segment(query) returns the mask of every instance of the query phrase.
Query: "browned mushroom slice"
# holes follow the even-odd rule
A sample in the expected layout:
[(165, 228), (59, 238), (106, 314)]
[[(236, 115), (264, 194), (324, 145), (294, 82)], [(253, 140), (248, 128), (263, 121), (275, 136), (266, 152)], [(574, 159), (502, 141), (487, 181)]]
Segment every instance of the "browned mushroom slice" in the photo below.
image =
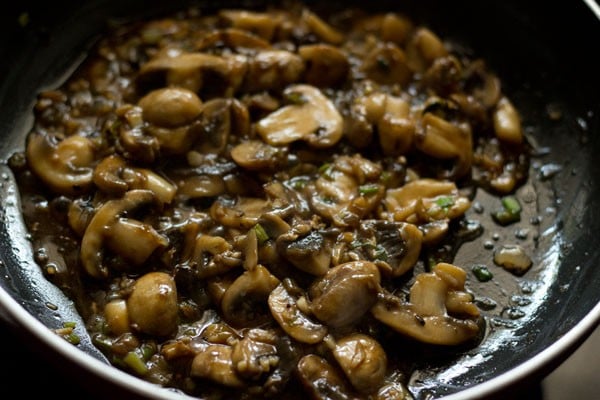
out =
[(297, 82), (301, 79), (305, 67), (302, 58), (296, 54), (285, 50), (263, 50), (248, 59), (247, 72), (244, 77), (243, 88), (244, 92), (253, 92), (265, 90), (276, 90)]
[(313, 344), (321, 342), (327, 333), (327, 328), (320, 324), (314, 322), (298, 308), (295, 298), (288, 292), (283, 284), (279, 284), (269, 295), (268, 302), (271, 312), (274, 318), (285, 332), (294, 339), (302, 343)]
[(26, 152), (29, 165), (36, 175), (52, 190), (61, 194), (76, 194), (84, 192), (90, 188), (92, 184), (93, 165), (95, 154), (95, 146), (90, 139), (77, 135), (69, 136), (61, 140), (47, 133), (36, 132), (28, 136)]
[(431, 66), (426, 71), (423, 76), (423, 83), (435, 91), (439, 95), (445, 97), (451, 94), (460, 92), (460, 85), (463, 79), (463, 68), (459, 59), (453, 55), (449, 55), (435, 59)]
[(274, 276), (263, 266), (259, 264), (252, 270), (246, 271), (235, 280), (227, 289), (223, 295), (221, 303), (221, 309), (226, 320), (234, 326), (257, 326), (264, 322), (267, 314), (269, 313), (267, 305), (268, 297), (272, 291), (279, 284), (279, 280)]
[[(246, 57), (235, 55), (226, 57), (196, 52), (198, 53), (181, 53), (170, 57), (162, 55), (149, 61), (141, 66), (137, 79), (137, 86), (143, 89), (170, 86), (175, 86), (187, 89), (197, 94), (206, 86), (210, 86), (210, 93), (224, 95), (231, 95), (241, 86), (248, 66)], [(205, 85), (206, 81), (210, 81), (210, 85)]]
[(322, 276), (329, 270), (331, 259), (331, 243), (320, 232), (312, 231), (304, 235), (299, 234), (296, 230), (292, 230), (279, 236), (276, 241), (278, 252), (295, 266), (301, 270), (317, 276)]
[(302, 20), (306, 25), (309, 29), (314, 34), (324, 41), (331, 44), (336, 45), (340, 44), (344, 39), (343, 34), (323, 20), (317, 15), (309, 10), (305, 8), (302, 12)]
[(425, 112), (421, 119), (421, 129), (417, 131), (415, 143), (417, 148), (424, 153), (433, 157), (444, 160), (454, 160), (454, 167), (449, 171), (445, 171), (441, 174), (443, 178), (451, 178), (456, 179), (464, 176), (471, 171), (473, 148), (472, 133), (470, 125), (466, 122), (450, 121), (443, 118), (430, 112)]
[(304, 74), (304, 79), (308, 84), (320, 87), (330, 87), (339, 85), (346, 80), (350, 67), (347, 56), (337, 47), (325, 44), (311, 44), (299, 47), (298, 52), (306, 64), (306, 68)]
[(221, 237), (204, 234), (199, 234), (196, 239), (194, 248), (190, 258), (184, 261), (193, 268), (196, 278), (203, 279), (223, 274), (233, 269), (242, 265), (241, 253), (234, 250), (232, 245), (225, 239)]
[(387, 211), (394, 221), (403, 221), (411, 223), (428, 222), (447, 219), (456, 218), (464, 214), (470, 206), (470, 201), (459, 193), (455, 183), (451, 181), (443, 181), (425, 178), (412, 181), (398, 188), (388, 189), (384, 200), (383, 201)]
[(133, 190), (128, 192), (120, 199), (108, 201), (101, 206), (92, 218), (86, 229), (81, 242), (80, 259), (87, 273), (96, 278), (104, 278), (108, 276), (109, 272), (103, 261), (105, 246), (110, 244), (111, 250), (135, 265), (140, 265), (157, 249), (166, 247), (168, 240), (161, 235), (150, 225), (124, 217), (126, 213), (131, 212), (140, 207), (150, 205), (156, 202), (156, 198), (150, 190)]
[(191, 363), (190, 374), (193, 377), (204, 378), (225, 386), (238, 388), (246, 386), (244, 382), (237, 374), (231, 358), (232, 350), (230, 346), (218, 344), (211, 344), (200, 350)]
[(446, 56), (448, 52), (440, 38), (433, 32), (427, 28), (421, 27), (414, 31), (407, 45), (406, 50), (407, 62), (411, 69), (416, 72), (423, 72), (433, 63), (435, 59)]
[(493, 124), (496, 137), (504, 142), (517, 145), (522, 143), (524, 138), (522, 130), (520, 115), (508, 98), (502, 97), (498, 102), (493, 113)]
[(275, 343), (277, 343), (277, 336), (272, 332), (259, 329), (250, 329), (242, 339), (234, 344), (231, 356), (233, 365), (238, 374), (244, 378), (255, 380), (269, 373), (278, 366), (280, 360)]
[(218, 222), (228, 227), (239, 228), (246, 230), (251, 228), (258, 222), (258, 218), (269, 210), (270, 203), (268, 200), (257, 198), (241, 197), (236, 200), (221, 198), (214, 202), (210, 209), (210, 215)]
[(246, 169), (254, 171), (267, 170), (276, 170), (284, 165), (287, 161), (287, 153), (286, 148), (271, 146), (259, 140), (251, 140), (240, 143), (231, 150), (231, 157), (238, 165)]
[(155, 161), (159, 154), (161, 145), (158, 139), (154, 136), (148, 133), (142, 116), (143, 112), (141, 107), (128, 104), (116, 110), (120, 120), (119, 130), (118, 145), (122, 148), (123, 154), (126, 158), (145, 163), (151, 163)]
[(385, 352), (381, 345), (373, 338), (367, 335), (359, 333), (354, 333), (337, 340), (333, 352), (334, 357), (340, 366), (342, 370), (353, 386), (359, 392), (365, 394), (373, 393), (379, 389), (383, 382), (387, 371), (387, 357)]
[(127, 309), (129, 317), (133, 327), (141, 332), (151, 335), (164, 336), (170, 335), (176, 331), (179, 320), (178, 313), (177, 290), (174, 279), (168, 274), (163, 272), (150, 272), (137, 279), (133, 286), (131, 294), (127, 299)]
[(341, 116), (332, 101), (327, 98), (318, 88), (308, 85), (301, 84), (290, 86), (284, 90), (284, 96), (292, 97), (299, 99), (296, 103), (285, 106), (270, 114), (258, 122), (256, 126), (257, 131), (264, 141), (274, 146), (285, 145), (300, 140), (306, 141), (311, 147), (326, 148), (334, 145), (342, 138), (343, 121)]
[(362, 72), (370, 79), (381, 84), (398, 84), (402, 86), (406, 85), (411, 80), (412, 72), (407, 64), (406, 56), (403, 50), (391, 42), (382, 43), (374, 48), (365, 58), (361, 67)]
[(250, 130), (250, 117), (247, 108), (237, 99), (218, 98), (207, 101), (203, 105), (199, 122), (201, 129), (201, 135), (196, 138), (197, 142), (194, 146), (195, 151), (205, 154), (222, 154), (227, 146), (230, 137), (243, 137), (247, 136)]
[(125, 160), (117, 155), (110, 155), (102, 160), (95, 168), (93, 178), (95, 185), (101, 190), (111, 194), (121, 195), (129, 190), (138, 189), (146, 189), (152, 191), (160, 202), (167, 204), (171, 202), (176, 192), (176, 187), (151, 169), (141, 168), (136, 168), (128, 166)]
[(465, 77), (464, 90), (487, 109), (492, 109), (498, 102), (502, 95), (500, 80), (496, 75), (487, 69), (484, 60), (475, 60), (467, 66), (464, 73)]
[(257, 35), (245, 30), (234, 28), (228, 28), (210, 31), (206, 34), (196, 43), (195, 50), (205, 52), (212, 49), (221, 49), (225, 48), (234, 50), (239, 52), (245, 49), (267, 49), (271, 48), (270, 43)]
[(329, 270), (326, 275), (317, 280), (310, 288), (309, 293), (311, 301), (310, 308), (313, 314), (321, 321), (334, 328), (352, 325), (360, 320), (367, 311), (375, 304), (380, 288), (380, 273), (375, 264), (365, 261), (354, 261), (339, 265)]
[(221, 22), (228, 26), (253, 33), (268, 41), (272, 39), (280, 23), (281, 23), (280, 18), (272, 13), (263, 13), (244, 10), (230, 9), (220, 11), (218, 15)]
[[(479, 311), (472, 301), (472, 295), (457, 296), (455, 292), (465, 292), (464, 285), (467, 273), (462, 269), (450, 264), (440, 263), (434, 268), (432, 273), (423, 273), (419, 274), (410, 290), (409, 302), (405, 302), (394, 296), (381, 297), (378, 302), (371, 310), (374, 317), (398, 332), (425, 343), (441, 345), (457, 345), (473, 339), (479, 334), (479, 326), (477, 322), (479, 315)], [(455, 316), (449, 314), (448, 299), (453, 310), (460, 310), (459, 314)]]
[(312, 398), (318, 400), (358, 400), (359, 397), (353, 394), (351, 389), (344, 379), (340, 372), (329, 363), (325, 359), (314, 354), (309, 354), (301, 358), (297, 366), (297, 372), (300, 380), (304, 387)]
[(358, 232), (357, 242), (352, 244), (354, 249), (366, 259), (373, 262), (384, 272), (396, 277), (401, 276), (412, 268), (418, 260), (420, 255), (422, 244), (423, 234), (415, 225), (406, 223), (375, 220), (366, 220), (361, 223)]

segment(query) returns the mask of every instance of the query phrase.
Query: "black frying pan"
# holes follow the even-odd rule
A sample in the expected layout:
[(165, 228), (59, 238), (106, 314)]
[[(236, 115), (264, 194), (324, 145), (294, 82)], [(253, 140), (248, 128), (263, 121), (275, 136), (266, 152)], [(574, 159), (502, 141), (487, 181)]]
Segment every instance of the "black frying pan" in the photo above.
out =
[[(525, 381), (535, 381), (542, 378), (574, 351), (600, 321), (600, 242), (597, 233), (600, 229), (600, 165), (594, 161), (600, 149), (600, 100), (598, 96), (600, 64), (595, 54), (600, 33), (600, 12), (582, 1), (545, 2), (499, 1), (441, 1), (397, 2), (371, 0), (368, 5), (380, 10), (389, 9), (404, 12), (416, 21), (425, 23), (441, 36), (463, 43), (488, 62), (501, 78), (504, 90), (521, 112), (528, 133), (540, 151), (532, 170), (549, 195), (539, 197), (540, 212), (543, 216), (534, 268), (523, 277), (501, 280), (495, 290), (526, 299), (519, 307), (526, 315), (492, 332), (484, 345), (446, 363), (424, 365), (422, 374), (410, 383), (419, 397), (479, 398), (505, 395)], [(39, 3), (20, 2), (14, 10), (2, 15), (0, 43), (0, 135), (0, 170), (0, 317), (37, 351), (41, 349), (53, 364), (65, 369), (65, 376), (86, 377), (97, 396), (120, 393), (129, 397), (156, 398), (182, 398), (173, 392), (161, 390), (108, 366), (102, 354), (94, 348), (84, 332), (77, 332), (84, 340), (76, 349), (47, 330), (61, 326), (63, 321), (80, 321), (72, 304), (60, 291), (45, 280), (34, 261), (19, 214), (19, 198), (9, 170), (4, 164), (11, 153), (22, 148), (32, 121), (31, 107), (39, 90), (59, 85), (106, 25), (107, 20), (143, 16), (175, 9), (190, 2), (100, 1), (83, 2), (65, 1)], [(466, 262), (481, 255), (480, 243), (471, 243), (457, 256)], [(200, 4), (215, 8), (249, 3), (208, 1)], [(560, 120), (548, 119), (548, 105), (562, 111)], [(560, 166), (560, 170), (551, 174), (542, 166)]]

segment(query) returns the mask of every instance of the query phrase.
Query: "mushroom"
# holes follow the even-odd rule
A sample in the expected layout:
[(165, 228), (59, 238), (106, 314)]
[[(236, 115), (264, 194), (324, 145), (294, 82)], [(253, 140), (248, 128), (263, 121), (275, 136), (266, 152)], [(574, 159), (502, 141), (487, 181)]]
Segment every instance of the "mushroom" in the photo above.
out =
[(167, 246), (168, 240), (158, 233), (151, 225), (127, 218), (126, 214), (144, 206), (155, 203), (156, 198), (152, 191), (137, 189), (129, 191), (120, 199), (110, 200), (103, 204), (94, 215), (86, 228), (81, 241), (80, 259), (84, 268), (89, 275), (96, 278), (107, 278), (109, 271), (103, 261), (105, 245), (134, 265), (140, 265), (156, 250)]
[(35, 174), (52, 190), (60, 194), (77, 194), (87, 191), (92, 185), (93, 164), (95, 155), (95, 147), (91, 139), (78, 135), (72, 135), (60, 140), (55, 136), (47, 133), (35, 132), (28, 136), (26, 151), (27, 162)]
[(131, 331), (130, 328), (130, 322), (129, 313), (126, 300), (122, 299), (115, 299), (117, 300), (112, 300), (105, 305), (104, 310), (104, 315), (109, 332), (117, 336)]
[(275, 344), (278, 338), (271, 332), (259, 329), (250, 329), (242, 339), (233, 344), (231, 358), (234, 367), (237, 373), (244, 378), (255, 380), (268, 373), (278, 366), (280, 359)]
[(179, 53), (172, 56), (166, 56), (161, 54), (142, 65), (137, 76), (137, 82), (138, 90), (149, 90), (161, 87), (179, 87), (198, 93), (204, 90), (213, 95), (230, 96), (242, 85), (248, 66), (247, 57), (240, 55), (220, 56), (197, 52), (191, 53)]
[(128, 104), (116, 110), (119, 118), (118, 139), (117, 145), (121, 148), (121, 152), (126, 158), (146, 163), (153, 163), (159, 155), (161, 145), (158, 139), (147, 131), (142, 116), (143, 112), (141, 107)]
[(406, 55), (407, 63), (412, 71), (422, 73), (438, 58), (446, 56), (448, 52), (440, 38), (433, 32), (429, 29), (424, 27), (418, 27), (413, 33), (406, 47)]
[(196, 238), (192, 254), (185, 262), (193, 268), (197, 279), (204, 279), (223, 274), (233, 269), (242, 265), (241, 253), (234, 250), (232, 244), (222, 237), (205, 234), (199, 234)]
[(199, 116), (202, 110), (202, 102), (196, 94), (188, 89), (176, 87), (170, 87), (153, 90), (139, 100), (138, 104), (142, 109), (142, 115), (144, 120), (155, 125), (168, 128), (173, 128), (189, 124)]
[(351, 389), (344, 379), (341, 373), (325, 359), (315, 354), (307, 354), (301, 358), (297, 365), (297, 372), (299, 379), (310, 396), (316, 400), (358, 400), (359, 397), (354, 395)]
[(383, 382), (387, 371), (387, 357), (385, 352), (381, 345), (373, 338), (367, 335), (359, 333), (354, 333), (337, 340), (333, 352), (334, 357), (340, 366), (342, 370), (353, 386), (359, 392), (365, 394), (373, 393), (379, 389)]
[[(376, 319), (400, 333), (425, 343), (440, 345), (458, 345), (475, 338), (480, 330), (477, 321), (479, 317), (479, 310), (472, 301), (473, 297), (468, 294), (457, 296), (456, 292), (465, 292), (464, 285), (466, 278), (466, 273), (462, 268), (446, 263), (438, 263), (431, 273), (422, 273), (417, 276), (410, 290), (409, 301), (405, 302), (394, 296), (382, 296), (370, 311)], [(451, 314), (450, 308), (454, 310), (461, 310), (457, 316)]]
[(173, 199), (177, 190), (175, 186), (151, 169), (130, 167), (123, 158), (117, 155), (110, 155), (102, 160), (94, 169), (93, 180), (95, 185), (101, 190), (113, 195), (123, 195), (127, 190), (140, 189), (146, 189), (152, 191), (158, 200), (164, 204), (169, 204)]
[(238, 376), (233, 364), (231, 357), (233, 349), (229, 345), (216, 344), (210, 344), (199, 351), (193, 359), (190, 368), (190, 376), (208, 379), (221, 385), (228, 387), (240, 388), (245, 386), (244, 381)]
[(364, 258), (373, 262), (379, 267), (381, 271), (395, 277), (401, 276), (410, 270), (415, 265), (419, 258), (422, 246), (423, 234), (415, 225), (407, 223), (375, 220), (364, 220), (360, 225), (357, 237), (357, 243), (353, 243), (353, 247), (358, 253), (362, 254)]
[(248, 135), (250, 131), (250, 117), (247, 108), (238, 99), (221, 98), (217, 98), (208, 101), (203, 104), (201, 115), (199, 119), (199, 123), (201, 127), (201, 134), (199, 134), (193, 149), (203, 154), (222, 154), (225, 150), (230, 138), (231, 137), (242, 138)]
[(255, 50), (270, 49), (271, 47), (270, 43), (256, 34), (246, 30), (235, 28), (227, 28), (223, 29), (212, 30), (200, 38), (196, 44), (195, 50), (205, 52), (215, 49), (221, 50), (224, 48), (231, 49), (237, 52), (243, 51), (249, 49)]
[(310, 85), (324, 88), (337, 86), (345, 81), (348, 75), (350, 69), (350, 65), (347, 56), (337, 47), (326, 44), (320, 43), (300, 46), (298, 49), (298, 53), (305, 63), (306, 67), (304, 73), (304, 81)]
[(450, 181), (444, 181), (427, 178), (422, 178), (407, 183), (401, 187), (387, 190), (383, 203), (387, 212), (393, 220), (414, 223), (457, 218), (465, 213), (470, 206), (470, 201), (464, 196), (460, 194), (454, 182)]
[(265, 314), (262, 312), (266, 310), (268, 296), (277, 286), (281, 282), (274, 276), (263, 266), (259, 264), (254, 269), (246, 271), (235, 280), (227, 289), (223, 295), (221, 302), (221, 308), (225, 319), (234, 326), (255, 326), (265, 321)]
[(149, 272), (136, 280), (133, 286), (131, 294), (127, 299), (127, 312), (132, 325), (134, 328), (145, 334), (160, 336), (167, 336), (173, 333), (177, 330), (178, 320), (178, 305), (177, 290), (174, 279), (168, 274), (163, 272)]
[(464, 72), (464, 91), (469, 95), (470, 95), (486, 109), (491, 109), (496, 106), (502, 95), (500, 81), (498, 77), (487, 69), (484, 60), (475, 60), (468, 65)]
[(297, 230), (294, 229), (278, 237), (276, 241), (278, 252), (296, 267), (301, 270), (313, 275), (320, 276), (324, 275), (329, 270), (331, 259), (331, 243), (319, 232), (315, 231), (311, 231), (307, 234), (300, 234)]
[(256, 132), (269, 144), (275, 146), (285, 145), (300, 140), (306, 141), (311, 147), (320, 148), (326, 148), (335, 145), (342, 137), (343, 120), (335, 105), (316, 87), (304, 84), (288, 86), (284, 91), (284, 96), (298, 98), (298, 103), (290, 104), (281, 108), (262, 119), (256, 125)]
[(306, 8), (302, 10), (301, 19), (305, 23), (309, 30), (322, 40), (328, 43), (336, 45), (340, 44), (344, 39), (344, 35), (326, 22), (322, 20), (319, 16), (309, 10)]
[(523, 136), (520, 115), (508, 98), (502, 97), (498, 102), (493, 113), (493, 124), (496, 137), (503, 142), (519, 145), (523, 142)]
[(314, 316), (330, 327), (337, 328), (352, 325), (359, 321), (368, 310), (375, 304), (380, 288), (380, 273), (375, 264), (367, 261), (354, 261), (339, 265), (329, 270), (326, 274), (311, 285), (309, 292), (311, 301), (310, 309)]
[(218, 13), (220, 22), (228, 26), (250, 32), (268, 41), (272, 39), (281, 21), (277, 16), (272, 13), (264, 13), (245, 10), (227, 9), (229, 10), (222, 10)]
[(361, 71), (368, 78), (380, 84), (398, 84), (402, 86), (406, 85), (411, 80), (412, 72), (407, 64), (405, 52), (393, 43), (389, 42), (385, 42), (379, 44), (366, 55), (361, 67)]
[(265, 90), (277, 90), (299, 81), (304, 73), (304, 63), (301, 57), (294, 53), (284, 50), (264, 50), (257, 53), (248, 59), (247, 70), (244, 80), (242, 90), (245, 92), (255, 92)]
[(326, 327), (313, 321), (304, 313), (300, 309), (297, 304), (297, 301), (287, 290), (284, 283), (280, 283), (270, 294), (268, 300), (269, 307), (272, 315), (282, 329), (293, 339), (302, 343), (311, 344), (315, 344), (321, 342), (328, 332)]
[(236, 145), (231, 151), (231, 157), (235, 163), (245, 169), (253, 171), (259, 171), (263, 170), (270, 171), (275, 171), (284, 166), (287, 162), (287, 152), (285, 148), (272, 146), (265, 143), (259, 140), (249, 140)]
[(468, 122), (451, 121), (433, 113), (426, 108), (421, 118), (421, 122), (420, 129), (416, 132), (415, 144), (418, 149), (429, 156), (444, 160), (454, 160), (454, 167), (449, 171), (445, 171), (440, 174), (442, 178), (448, 178), (459, 179), (471, 171), (473, 148), (472, 130)]
[(217, 199), (210, 208), (210, 214), (213, 219), (224, 226), (247, 230), (256, 225), (260, 216), (270, 210), (270, 202), (264, 199), (247, 197), (240, 197), (234, 200), (232, 199), (221, 198)]

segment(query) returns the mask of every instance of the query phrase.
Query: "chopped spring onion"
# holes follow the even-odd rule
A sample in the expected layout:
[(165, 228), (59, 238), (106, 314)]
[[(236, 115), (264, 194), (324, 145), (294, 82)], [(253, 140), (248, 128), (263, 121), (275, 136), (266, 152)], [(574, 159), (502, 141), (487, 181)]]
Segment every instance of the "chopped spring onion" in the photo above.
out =
[(476, 278), (481, 282), (486, 282), (492, 279), (493, 275), (485, 265), (476, 265), (472, 267), (472, 271)]
[(269, 240), (269, 236), (262, 225), (261, 225), (257, 223), (253, 228), (254, 230), (259, 244), (262, 244)]
[(454, 199), (454, 198), (450, 196), (444, 196), (436, 199), (435, 203), (441, 208), (446, 211), (455, 204)]
[(140, 375), (144, 375), (149, 371), (141, 355), (134, 351), (130, 351), (123, 359), (123, 362), (129, 367), (136, 373)]
[(329, 163), (324, 163), (326, 164), (321, 165), (318, 170), (320, 174), (329, 180), (333, 180), (333, 167), (334, 166)]
[(521, 206), (517, 198), (513, 196), (506, 196), (501, 199), (502, 208), (492, 213), (492, 216), (495, 221), (501, 225), (508, 225), (508, 224), (520, 221), (521, 217), (520, 215), (522, 210)]
[(291, 91), (284, 94), (285, 99), (288, 103), (296, 105), (301, 105), (307, 103), (308, 99), (306, 97), (303, 93), (294, 91)]
[(359, 186), (358, 190), (360, 194), (361, 195), (366, 196), (378, 193), (379, 191), (380, 186), (376, 184), (367, 184)]

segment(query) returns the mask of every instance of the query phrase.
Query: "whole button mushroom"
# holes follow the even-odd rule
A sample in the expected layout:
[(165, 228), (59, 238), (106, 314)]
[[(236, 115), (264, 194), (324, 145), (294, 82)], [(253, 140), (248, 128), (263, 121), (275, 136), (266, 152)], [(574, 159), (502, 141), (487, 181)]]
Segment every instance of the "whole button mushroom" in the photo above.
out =
[(166, 273), (162, 272), (150, 272), (137, 279), (133, 287), (133, 291), (127, 301), (127, 306), (132, 324), (140, 331), (147, 334), (161, 336), (166, 336), (172, 333), (177, 329), (178, 317), (177, 291), (174, 279)]

